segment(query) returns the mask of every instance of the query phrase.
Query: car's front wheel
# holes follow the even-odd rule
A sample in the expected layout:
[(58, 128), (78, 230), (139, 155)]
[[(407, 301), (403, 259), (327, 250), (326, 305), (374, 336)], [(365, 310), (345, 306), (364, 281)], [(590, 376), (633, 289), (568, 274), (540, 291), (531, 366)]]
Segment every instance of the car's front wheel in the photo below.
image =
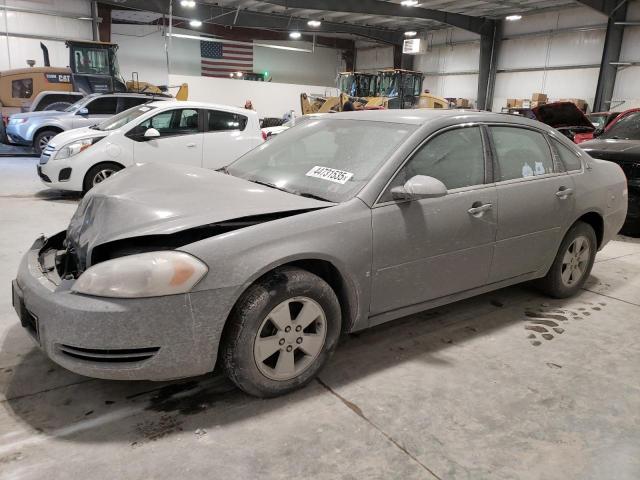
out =
[(95, 186), (104, 181), (124, 167), (114, 162), (105, 162), (94, 166), (89, 170), (85, 176), (83, 184), (83, 193), (85, 193)]
[(53, 130), (45, 130), (40, 132), (35, 136), (33, 146), (36, 153), (40, 155), (50, 140), (60, 132)]
[(546, 276), (539, 281), (540, 288), (549, 295), (556, 298), (565, 298), (573, 295), (582, 287), (589, 276), (592, 269), (597, 251), (597, 239), (593, 227), (583, 222), (578, 222), (570, 228), (563, 241), (552, 265)]
[(254, 284), (247, 290), (234, 308), (223, 338), (220, 356), (227, 376), (240, 388), (247, 393), (260, 397), (272, 397), (284, 394), (306, 385), (320, 370), (336, 347), (341, 328), (341, 310), (336, 294), (323, 279), (305, 270), (289, 267), (277, 270)]

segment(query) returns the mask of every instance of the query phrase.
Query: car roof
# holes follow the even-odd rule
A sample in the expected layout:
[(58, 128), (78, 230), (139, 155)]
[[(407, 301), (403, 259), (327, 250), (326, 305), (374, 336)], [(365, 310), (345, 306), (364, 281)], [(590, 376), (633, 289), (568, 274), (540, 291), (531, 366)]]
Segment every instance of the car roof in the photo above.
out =
[[(233, 106), (228, 105), (191, 101), (180, 101), (174, 101), (185, 107), (197, 108), (216, 109), (240, 114), (245, 115), (258, 115), (255, 111)], [(169, 107), (169, 105), (173, 106), (174, 104), (172, 101), (168, 106), (167, 102), (162, 101), (162, 102), (155, 101), (147, 104), (152, 106), (159, 107)]]
[(538, 127), (545, 125), (538, 121), (532, 120), (520, 115), (515, 115), (475, 110), (455, 109), (408, 109), (404, 110), (396, 109), (391, 109), (387, 110), (366, 110), (334, 113), (316, 114), (308, 115), (313, 117), (373, 121), (420, 125), (443, 119), (448, 119), (466, 121), (476, 121), (509, 123), (525, 125), (534, 125)]

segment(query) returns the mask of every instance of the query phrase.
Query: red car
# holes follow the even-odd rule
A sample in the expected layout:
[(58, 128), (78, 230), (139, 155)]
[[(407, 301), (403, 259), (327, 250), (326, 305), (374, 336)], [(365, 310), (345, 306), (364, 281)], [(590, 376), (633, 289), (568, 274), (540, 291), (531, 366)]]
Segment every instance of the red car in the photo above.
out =
[(604, 132), (607, 128), (622, 112), (596, 112), (585, 115), (592, 122), (596, 129), (594, 132), (591, 132), (576, 134), (573, 141), (577, 144), (593, 139), (598, 135), (598, 131)]
[(592, 134), (596, 128), (593, 124), (577, 106), (571, 102), (556, 102), (542, 105), (531, 109), (510, 109), (508, 113), (515, 113), (544, 123), (556, 129), (568, 138), (575, 142), (575, 137), (580, 134)]

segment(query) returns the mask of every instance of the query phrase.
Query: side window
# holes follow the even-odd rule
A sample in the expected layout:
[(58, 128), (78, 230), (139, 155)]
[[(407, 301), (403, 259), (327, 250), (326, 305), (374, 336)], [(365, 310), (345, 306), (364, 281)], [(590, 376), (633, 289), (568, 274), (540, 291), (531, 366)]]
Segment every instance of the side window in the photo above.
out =
[(195, 109), (177, 109), (159, 113), (143, 122), (135, 128), (136, 131), (144, 133), (148, 128), (153, 128), (159, 131), (161, 137), (179, 135), (199, 132), (198, 123), (198, 111)]
[(12, 80), (12, 98), (30, 98), (33, 94), (33, 80), (30, 78), (24, 78), (26, 79)]
[(549, 146), (543, 134), (532, 130), (516, 127), (490, 127), (497, 156), (499, 171), (498, 181), (503, 181), (553, 173), (554, 169), (553, 160)]
[(551, 143), (558, 157), (564, 165), (566, 170), (569, 171), (581, 170), (582, 164), (579, 156), (567, 147), (563, 145), (558, 141), (552, 138)]
[(419, 175), (424, 175), (436, 178), (444, 183), (448, 190), (483, 184), (485, 180), (485, 167), (483, 142), (480, 127), (466, 127), (450, 130), (442, 133), (431, 139), (418, 150), (398, 173), (381, 199), (382, 202), (391, 200), (390, 188), (401, 185), (414, 176)]
[(148, 102), (151, 99), (142, 97), (120, 97), (120, 103), (118, 111), (121, 112)]
[(248, 120), (246, 116), (222, 111), (208, 110), (208, 131), (213, 131), (244, 130)]
[(112, 115), (116, 113), (118, 97), (99, 97), (94, 100), (88, 103), (86, 107), (88, 110), (89, 115), (95, 114), (96, 115), (101, 114), (105, 114)]

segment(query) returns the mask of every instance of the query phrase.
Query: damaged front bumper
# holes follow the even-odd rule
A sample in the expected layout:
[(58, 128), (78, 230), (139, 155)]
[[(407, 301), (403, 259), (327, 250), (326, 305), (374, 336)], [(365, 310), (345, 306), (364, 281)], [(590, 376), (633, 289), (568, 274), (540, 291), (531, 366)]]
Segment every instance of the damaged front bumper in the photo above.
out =
[(122, 380), (166, 380), (199, 375), (213, 370), (223, 326), (234, 301), (235, 289), (222, 289), (159, 297), (133, 299), (105, 298), (73, 293), (70, 288), (74, 280), (61, 279), (51, 258), (62, 254), (55, 244), (65, 236), (63, 232), (47, 240), (43, 237), (37, 240), (22, 259), (17, 276), (12, 285), (14, 306), (24, 327), (40, 347), (53, 361), (74, 372), (91, 377)]

